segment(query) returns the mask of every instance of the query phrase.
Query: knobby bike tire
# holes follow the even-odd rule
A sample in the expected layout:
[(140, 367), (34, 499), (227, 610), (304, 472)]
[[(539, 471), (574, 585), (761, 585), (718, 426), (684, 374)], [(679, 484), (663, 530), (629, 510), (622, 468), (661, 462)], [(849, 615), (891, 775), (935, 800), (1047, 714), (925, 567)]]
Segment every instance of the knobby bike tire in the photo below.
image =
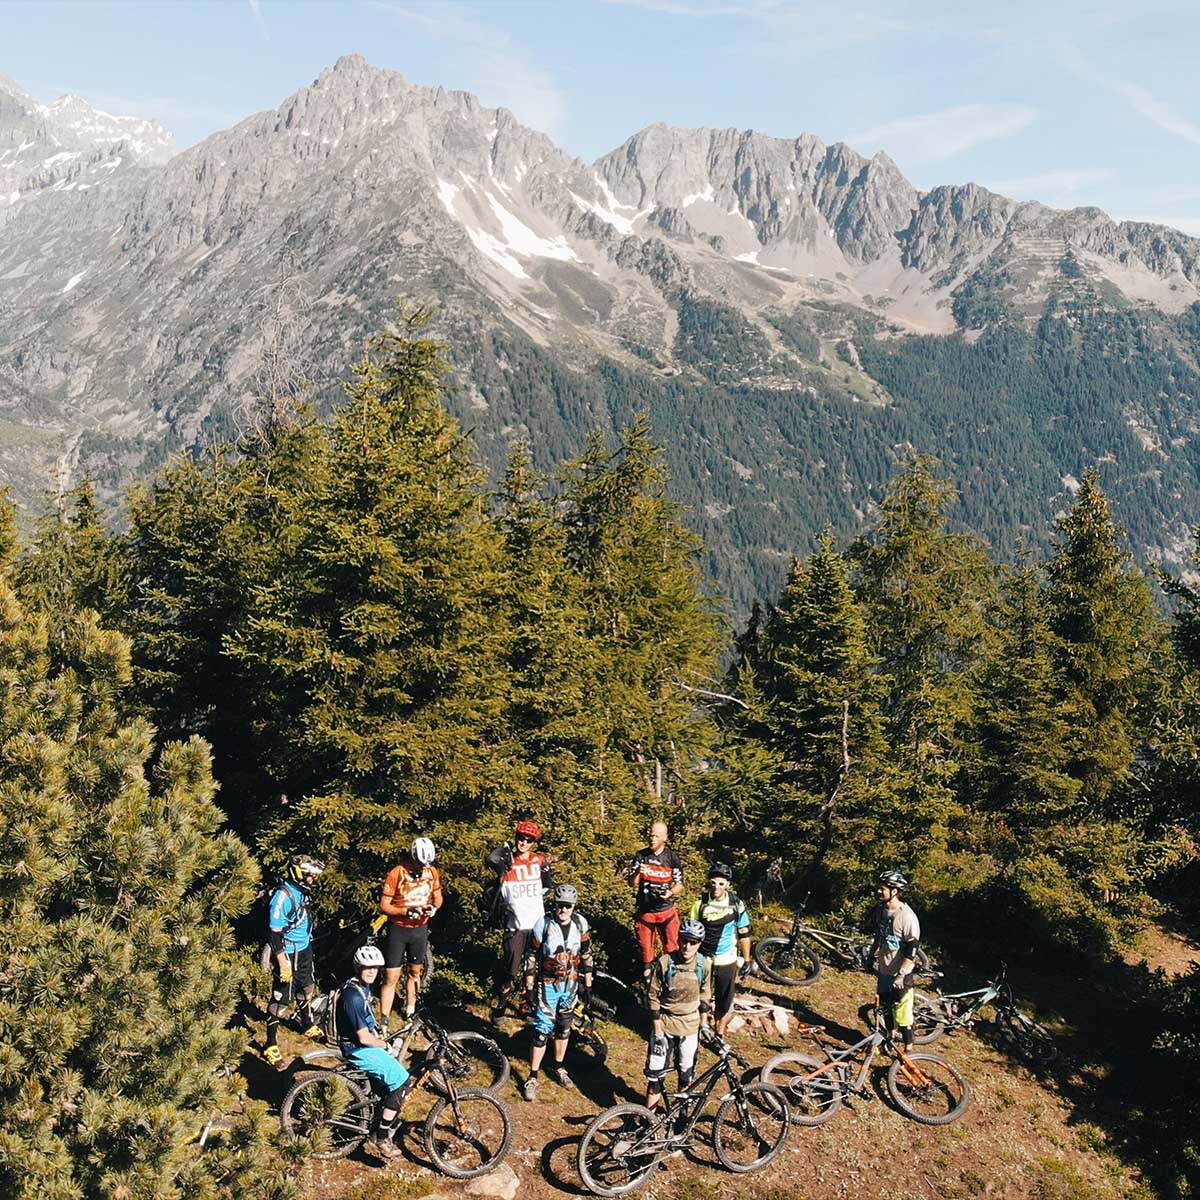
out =
[(426, 1150), (437, 1169), (452, 1179), (471, 1179), (491, 1172), (504, 1160), (512, 1144), (512, 1123), (507, 1108), (492, 1092), (477, 1088), (455, 1089), (454, 1098), (443, 1098), (436, 1101), (425, 1122), (424, 1137)]
[(1019, 1053), (1032, 1067), (1044, 1067), (1055, 1061), (1059, 1053), (1058, 1047), (1052, 1035), (1045, 1029), (1023, 1013), (1014, 1012), (1002, 1016), (1003, 1025)]
[[(511, 1067), (508, 1057), (498, 1043), (485, 1035), (469, 1031), (456, 1031), (447, 1036), (451, 1045), (443, 1066), (458, 1088), (475, 1088), (497, 1093), (509, 1079)], [(440, 1072), (435, 1071), (429, 1078), (429, 1085), (437, 1095), (447, 1096), (447, 1090)]]
[(758, 1169), (770, 1163), (781, 1151), (790, 1129), (790, 1111), (787, 1099), (779, 1088), (769, 1083), (755, 1081), (730, 1094), (719, 1107), (714, 1121), (712, 1142), (717, 1158), (730, 1172), (743, 1173)]
[(783, 1052), (767, 1060), (759, 1072), (759, 1081), (778, 1087), (788, 1101), (792, 1124), (810, 1127), (822, 1125), (831, 1120), (842, 1107), (844, 1098), (838, 1067), (832, 1068), (813, 1080), (805, 1081), (804, 1076), (824, 1065), (824, 1060), (798, 1052)]
[(942, 1036), (946, 1028), (946, 1016), (939, 1002), (917, 991), (914, 996), (913, 1039), (916, 1044), (924, 1045), (932, 1043)]
[(958, 1120), (967, 1109), (970, 1098), (969, 1086), (958, 1070), (940, 1056), (924, 1053), (915, 1053), (904, 1056), (927, 1077), (929, 1083), (913, 1084), (905, 1078), (905, 1059), (897, 1058), (888, 1071), (887, 1086), (890, 1096), (902, 1113), (921, 1124), (932, 1125), (948, 1125)]
[(327, 1139), (326, 1148), (313, 1151), (313, 1158), (333, 1159), (347, 1156), (362, 1145), (369, 1135), (374, 1113), (374, 1101), (368, 1089), (341, 1072), (330, 1071), (304, 1075), (289, 1089), (280, 1106), (280, 1123), (285, 1134), (300, 1138), (310, 1137), (323, 1130)]
[(588, 1125), (581, 1139), (577, 1157), (577, 1168), (584, 1186), (595, 1195), (613, 1197), (627, 1194), (644, 1185), (666, 1153), (662, 1146), (641, 1155), (637, 1151), (638, 1142), (648, 1138), (656, 1123), (656, 1114), (644, 1106), (636, 1104), (624, 1104), (611, 1107), (594, 1118)]
[(764, 975), (775, 982), (786, 986), (803, 987), (815, 984), (822, 974), (823, 965), (815, 953), (805, 945), (793, 941), (790, 937), (777, 936), (760, 939), (753, 948), (753, 958)]

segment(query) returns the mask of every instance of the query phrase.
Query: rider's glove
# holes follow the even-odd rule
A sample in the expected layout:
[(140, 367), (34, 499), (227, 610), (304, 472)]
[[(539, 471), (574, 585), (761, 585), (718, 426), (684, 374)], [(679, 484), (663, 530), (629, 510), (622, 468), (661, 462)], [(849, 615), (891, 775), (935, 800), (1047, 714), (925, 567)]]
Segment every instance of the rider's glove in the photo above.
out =
[(707, 1000), (702, 1000), (699, 1002), (698, 1009), (699, 1013), (704, 1014), (709, 1014), (712, 1010), (712, 1006)]
[(289, 960), (285, 960), (279, 967), (279, 978), (281, 983), (288, 983), (292, 982), (294, 975), (292, 964)]
[(738, 975), (738, 979), (745, 979), (755, 974), (756, 972), (755, 964), (751, 961), (744, 961), (739, 968)]

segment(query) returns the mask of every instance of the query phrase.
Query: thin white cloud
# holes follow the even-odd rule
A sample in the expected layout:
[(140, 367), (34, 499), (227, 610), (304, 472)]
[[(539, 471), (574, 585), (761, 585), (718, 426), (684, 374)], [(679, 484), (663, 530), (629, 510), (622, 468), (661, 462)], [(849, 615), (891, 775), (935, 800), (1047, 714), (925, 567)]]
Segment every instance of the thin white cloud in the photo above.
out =
[(1053, 202), (1075, 197), (1092, 187), (1117, 177), (1116, 169), (1109, 168), (1081, 168), (1049, 171), (1015, 178), (996, 180), (986, 185), (993, 191), (1019, 199), (1031, 199)]
[(247, 0), (250, 9), (255, 21), (259, 28), (264, 38), (269, 38), (269, 33), (262, 9), (262, 4), (261, 0)]
[(1025, 104), (1004, 103), (962, 105), (936, 112), (899, 118), (851, 136), (847, 141), (861, 151), (883, 150), (898, 161), (933, 162), (949, 158), (981, 143), (1017, 133), (1031, 125), (1038, 117), (1037, 109)]
[(567, 108), (566, 96), (551, 74), (536, 63), (526, 49), (515, 42), (507, 32), (472, 17), (459, 4), (447, 3), (424, 9), (391, 0), (370, 0), (373, 6), (390, 14), (409, 28), (449, 44), (465, 77), (486, 102), (509, 108), (524, 122), (544, 131), (552, 131), (562, 126)]
[(1080, 78), (1098, 85), (1119, 98), (1130, 108), (1155, 126), (1194, 145), (1200, 146), (1200, 122), (1179, 112), (1169, 103), (1142, 85), (1119, 78), (1097, 67), (1074, 42), (1064, 39), (1057, 43), (1058, 55), (1061, 62)]

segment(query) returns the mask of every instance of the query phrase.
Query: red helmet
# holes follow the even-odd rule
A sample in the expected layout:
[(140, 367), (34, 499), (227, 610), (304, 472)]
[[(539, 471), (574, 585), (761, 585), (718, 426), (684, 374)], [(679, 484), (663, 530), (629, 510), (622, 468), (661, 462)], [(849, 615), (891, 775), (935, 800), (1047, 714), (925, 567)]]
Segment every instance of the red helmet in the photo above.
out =
[(531, 820), (523, 820), (516, 825), (515, 830), (516, 835), (529, 837), (534, 840), (540, 840), (541, 836), (541, 830), (537, 823)]

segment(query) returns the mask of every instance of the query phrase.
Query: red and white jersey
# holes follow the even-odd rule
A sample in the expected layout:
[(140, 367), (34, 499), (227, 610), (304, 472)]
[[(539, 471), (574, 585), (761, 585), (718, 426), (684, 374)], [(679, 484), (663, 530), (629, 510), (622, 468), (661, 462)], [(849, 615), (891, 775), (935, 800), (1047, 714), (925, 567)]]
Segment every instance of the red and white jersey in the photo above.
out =
[(499, 876), (501, 900), (507, 911), (506, 926), (511, 929), (531, 930), (544, 914), (544, 895), (549, 886), (550, 872), (548, 861), (539, 851), (525, 854), (513, 855), (511, 863)]

